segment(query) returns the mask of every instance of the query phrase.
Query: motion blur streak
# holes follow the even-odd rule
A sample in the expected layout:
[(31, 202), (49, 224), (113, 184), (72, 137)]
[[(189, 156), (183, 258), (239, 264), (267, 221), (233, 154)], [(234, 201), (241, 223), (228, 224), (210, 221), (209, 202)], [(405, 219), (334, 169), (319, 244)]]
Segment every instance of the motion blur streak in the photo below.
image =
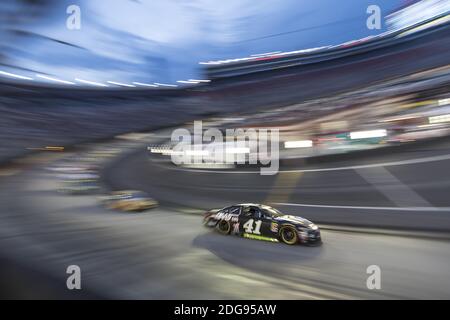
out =
[[(212, 7), (207, 1), (79, 1), (82, 20), (79, 31), (66, 28), (66, 1), (14, 1), (0, 3), (0, 65), (0, 298), (261, 299), (450, 299), (450, 290), (450, 118), (450, 29), (449, 1), (346, 1), (338, 11), (334, 1), (308, 2), (270, 0), (263, 4), (253, 1), (231, 0)], [(202, 226), (203, 214), (238, 203), (266, 203), (288, 215), (304, 217), (321, 227), (322, 246), (287, 246), (259, 235), (245, 235), (247, 239), (221, 235)], [(192, 136), (195, 121), (201, 120), (204, 129), (232, 130), (237, 134), (225, 141), (202, 141), (205, 148), (193, 152), (205, 162), (175, 165), (170, 159), (175, 153), (172, 131), (187, 127), (186, 136)], [(259, 174), (266, 166), (249, 163), (265, 152), (248, 147), (256, 141), (241, 134), (249, 129), (277, 130), (280, 139), (266, 140), (279, 148), (279, 171), (271, 177)], [(221, 144), (232, 145), (234, 139), (248, 143), (228, 150), (247, 162), (215, 163), (208, 152)], [(82, 268), (82, 291), (66, 290), (66, 268), (73, 264)], [(384, 19), (381, 29), (367, 29), (367, 6), (379, 5)], [(382, 270), (381, 290), (368, 290), (366, 267), (376, 264)]]

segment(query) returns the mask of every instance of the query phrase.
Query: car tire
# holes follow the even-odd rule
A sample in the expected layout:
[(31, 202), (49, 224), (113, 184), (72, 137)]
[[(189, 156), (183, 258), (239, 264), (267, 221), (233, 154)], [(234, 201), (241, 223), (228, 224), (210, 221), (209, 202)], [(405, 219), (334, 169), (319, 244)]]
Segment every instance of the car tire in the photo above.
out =
[(299, 239), (298, 236), (297, 232), (294, 227), (290, 226), (283, 226), (280, 230), (279, 235), (281, 243), (282, 242), (288, 245), (293, 245), (297, 244)]
[(231, 231), (231, 225), (229, 221), (222, 220), (217, 223), (216, 227), (219, 233), (226, 235), (228, 235)]

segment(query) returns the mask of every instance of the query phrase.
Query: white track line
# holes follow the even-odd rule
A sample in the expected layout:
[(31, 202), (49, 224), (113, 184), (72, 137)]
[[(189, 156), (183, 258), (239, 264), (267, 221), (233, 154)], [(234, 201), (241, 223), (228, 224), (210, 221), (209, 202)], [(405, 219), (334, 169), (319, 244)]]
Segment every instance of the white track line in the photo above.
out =
[[(351, 166), (330, 168), (306, 169), (286, 170), (281, 170), (277, 172), (291, 173), (298, 172), (304, 173), (307, 172), (326, 172), (331, 171), (350, 170), (381, 167), (407, 165), (423, 163), (441, 161), (450, 159), (450, 154), (446, 154), (444, 155), (428, 157), (406, 160), (364, 165)], [(216, 173), (229, 174), (227, 173), (236, 174), (260, 174), (260, 170), (250, 171), (230, 171), (226, 170), (222, 171), (216, 170), (206, 170), (173, 167), (173, 169), (181, 170), (190, 172), (203, 173)]]
[(450, 212), (450, 207), (381, 207), (359, 206), (349, 206), (327, 205), (301, 204), (296, 203), (274, 203), (275, 205), (288, 206), (302, 207), (325, 208), (341, 209), (364, 210), (377, 210), (400, 211), (417, 211), (444, 212)]
[(381, 193), (399, 207), (433, 207), (430, 203), (410, 187), (404, 184), (384, 167), (379, 167), (375, 168), (367, 168), (363, 170), (361, 168), (355, 171), (365, 180), (373, 186)]

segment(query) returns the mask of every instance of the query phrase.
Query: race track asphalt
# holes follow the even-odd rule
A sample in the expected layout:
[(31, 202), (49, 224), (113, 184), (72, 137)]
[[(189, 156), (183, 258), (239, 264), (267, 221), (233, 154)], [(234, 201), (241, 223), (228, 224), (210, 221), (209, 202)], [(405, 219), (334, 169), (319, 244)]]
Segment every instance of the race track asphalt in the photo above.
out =
[[(167, 206), (140, 214), (131, 214), (109, 211), (100, 207), (94, 195), (73, 196), (57, 193), (58, 180), (44, 168), (49, 164), (39, 164), (1, 179), (0, 252), (11, 261), (31, 269), (36, 280), (26, 283), (25, 291), (44, 298), (51, 297), (41, 280), (51, 277), (51, 286), (65, 291), (67, 265), (79, 265), (82, 271), (82, 291), (90, 296), (110, 298), (167, 299), (349, 299), (450, 298), (450, 241), (391, 235), (322, 230), (324, 244), (318, 247), (292, 246), (220, 235), (201, 226), (200, 216), (176, 211)], [(366, 287), (367, 269), (371, 264), (381, 267), (381, 290), (370, 290)], [(132, 173), (136, 168), (128, 167), (129, 174), (121, 177), (135, 188), (140, 188), (142, 181), (134, 181)], [(68, 291), (64, 298), (80, 298), (80, 292)], [(122, 165), (130, 167), (130, 162), (121, 160)]]

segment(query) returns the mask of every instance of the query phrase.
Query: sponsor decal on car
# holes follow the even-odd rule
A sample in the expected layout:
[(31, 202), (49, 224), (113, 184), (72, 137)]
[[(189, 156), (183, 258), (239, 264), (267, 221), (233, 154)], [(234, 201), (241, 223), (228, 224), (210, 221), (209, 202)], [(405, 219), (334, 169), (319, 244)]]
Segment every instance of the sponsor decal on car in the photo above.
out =
[(244, 233), (242, 237), (251, 239), (260, 240), (274, 242), (279, 242), (279, 240), (275, 238), (272, 238), (264, 236), (252, 234), (246, 233)]
[(234, 234), (238, 234), (239, 232), (239, 228), (240, 224), (241, 223), (237, 222), (233, 224), (233, 232)]
[(215, 219), (220, 220), (230, 221), (230, 220), (234, 221), (238, 221), (238, 216), (234, 214), (226, 213), (222, 212), (218, 212), (214, 217)]
[(272, 232), (277, 233), (278, 231), (278, 223), (274, 222), (272, 222), (270, 228), (270, 229)]

